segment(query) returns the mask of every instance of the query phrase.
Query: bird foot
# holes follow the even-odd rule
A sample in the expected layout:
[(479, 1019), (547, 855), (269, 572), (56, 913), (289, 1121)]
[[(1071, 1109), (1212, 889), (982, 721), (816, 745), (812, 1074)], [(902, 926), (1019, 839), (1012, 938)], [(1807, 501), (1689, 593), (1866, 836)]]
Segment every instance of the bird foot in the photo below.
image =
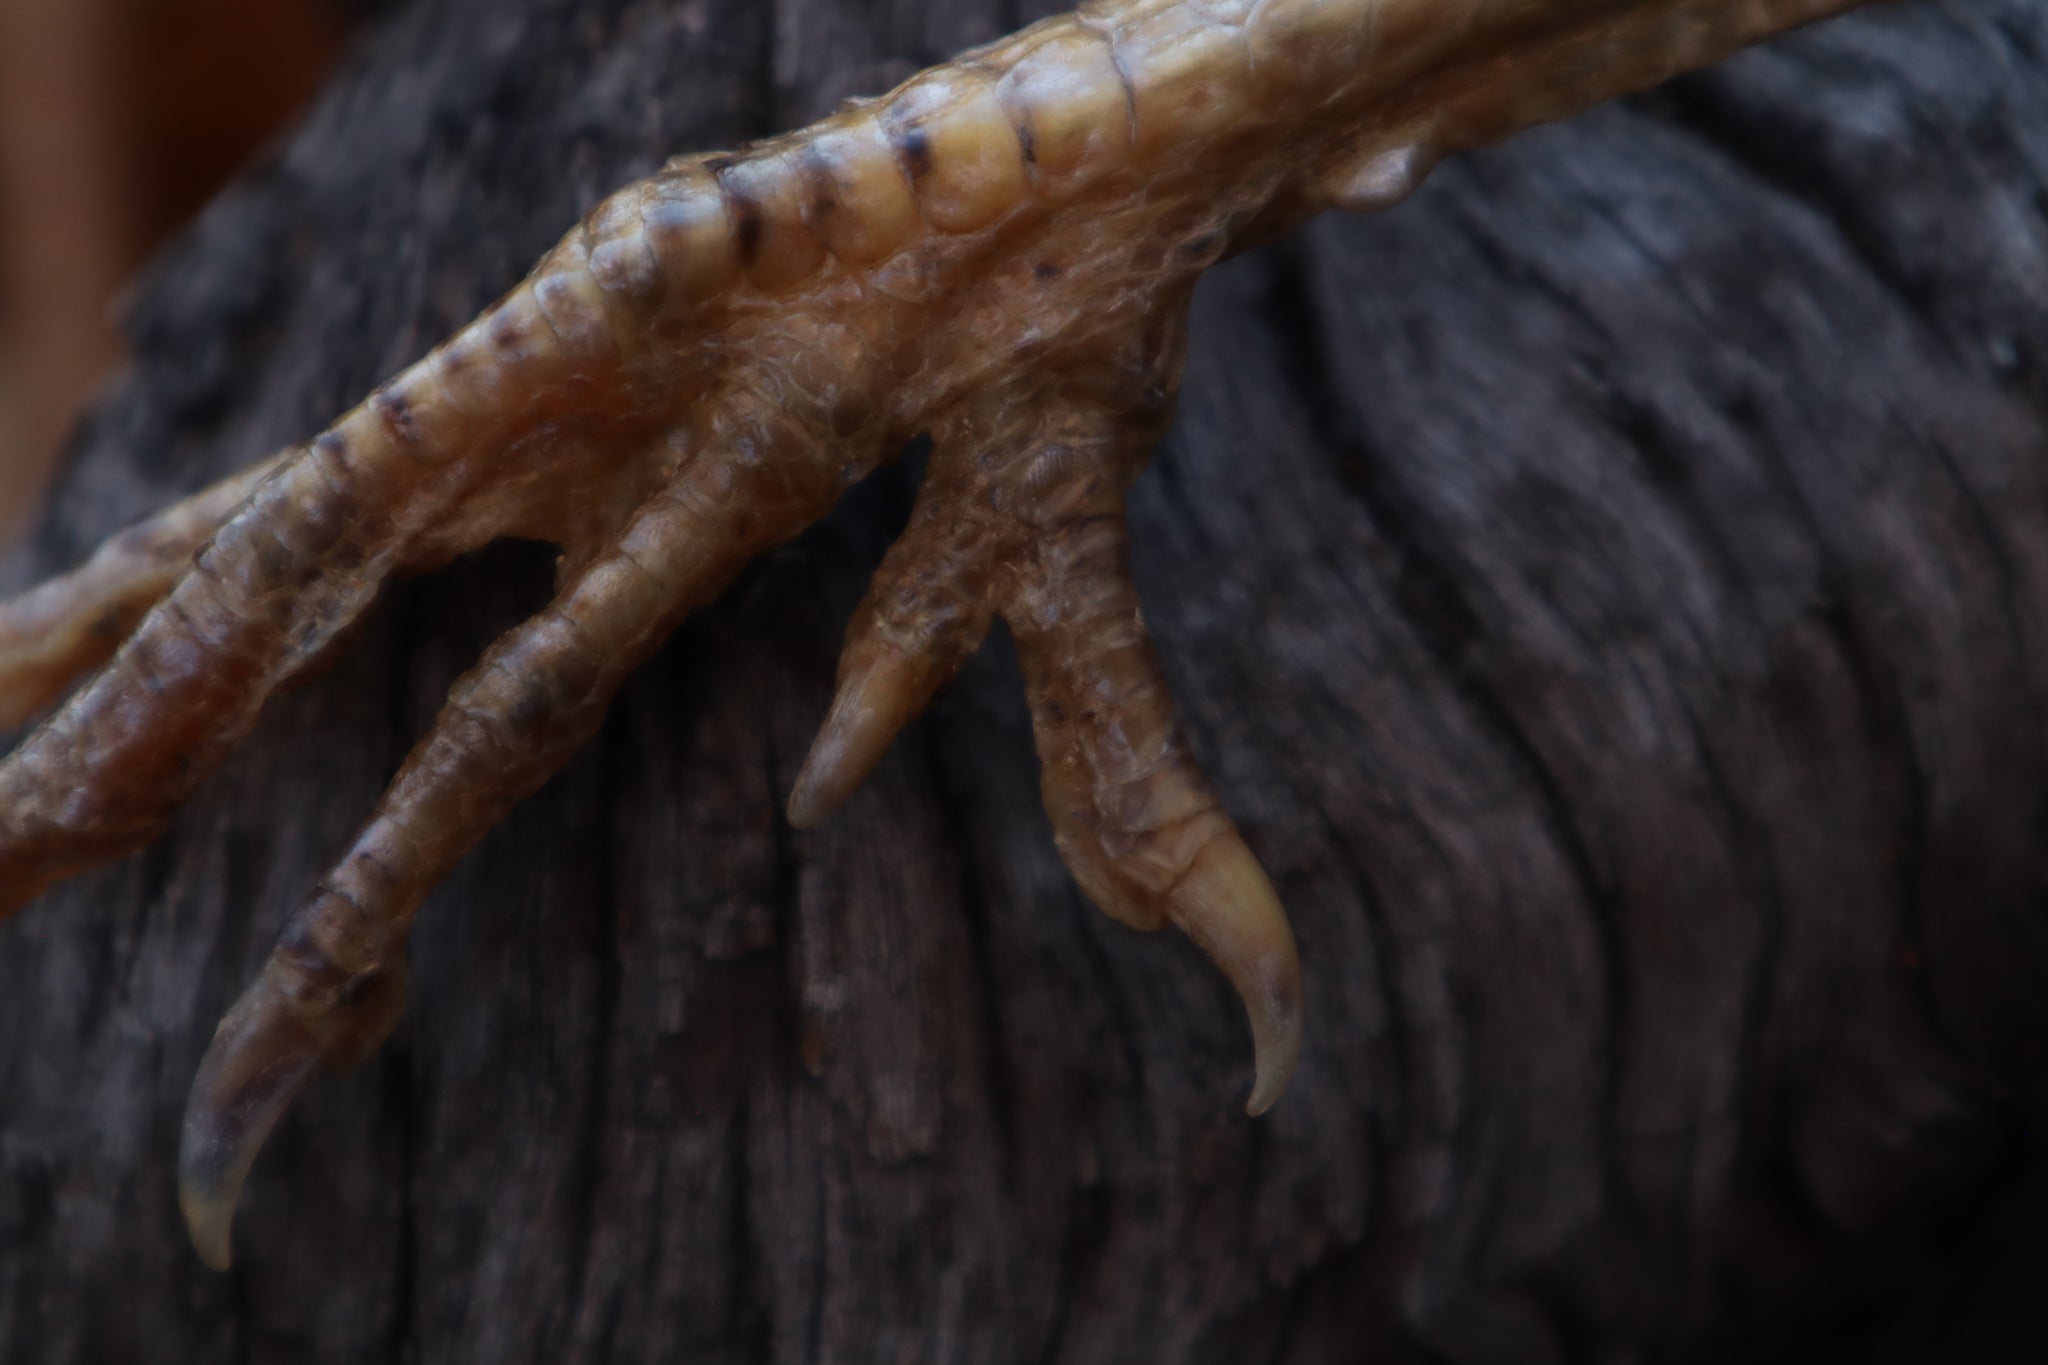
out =
[(1703, 63), (1854, 0), (1638, 0), (1591, 6), (1438, 0), (1093, 0), (799, 132), (726, 155), (686, 158), (600, 204), (509, 296), (312, 441), (119, 535), (83, 567), (0, 607), (0, 725), (27, 719), (94, 665), (103, 668), (0, 764), (0, 915), (59, 879), (139, 848), (245, 732), (275, 689), (323, 659), (393, 573), (426, 569), (502, 535), (545, 539), (563, 547), (555, 600), (495, 642), (465, 678), (212, 1042), (186, 1116), (182, 1195), (202, 1254), (225, 1265), (232, 1203), (259, 1143), (301, 1086), (377, 1045), (400, 1012), (407, 928), (424, 897), (488, 829), (588, 739), (627, 673), (752, 558), (818, 520), (845, 489), (927, 432), (935, 450), (909, 529), (886, 557), (853, 623), (832, 708), (789, 801), (793, 823), (825, 819), (1000, 619), (1018, 643), (1054, 836), (1077, 883), (1105, 912), (1138, 929), (1177, 924), (1220, 966), (1245, 999), (1257, 1050), (1254, 1113), (1278, 1096), (1299, 1052), (1302, 1007), (1295, 946), (1272, 889), (1193, 761), (1175, 723), (1128, 573), (1123, 498), (1172, 405), (1193, 281), (1227, 251), (1327, 207), (1382, 208), (1412, 191), (1438, 158)]
[(1133, 167), (1140, 153), (1109, 36), (1068, 23), (1045, 26), (802, 133), (726, 155), (682, 160), (599, 206), (512, 294), (308, 444), (206, 491), (113, 540), (81, 569), (0, 607), (0, 719), (24, 719), (93, 665), (105, 665), (0, 764), (0, 902), (17, 907), (54, 881), (139, 847), (249, 727), (272, 692), (325, 657), (391, 574), (427, 568), (503, 534), (546, 539), (563, 547), (558, 593), (546, 608), (496, 641), (450, 695), (347, 852), (294, 915), (260, 976), (225, 1018), (205, 1057), (185, 1115), (180, 1197), (201, 1255), (224, 1266), (233, 1206), (256, 1151), (296, 1092), (378, 1045), (401, 1015), (408, 926), (427, 893), (513, 804), (541, 784), (595, 731), (611, 695), (636, 665), (752, 558), (818, 520), (848, 487), (926, 432), (935, 448), (910, 526), (884, 560), (850, 630), (837, 697), (789, 803), (795, 824), (825, 819), (1001, 619), (1019, 646), (1055, 839), (1082, 890), (1123, 924), (1180, 927), (1222, 967), (1246, 1001), (1257, 1049), (1254, 1113), (1277, 1098), (1300, 1050), (1300, 977), (1295, 945), (1273, 890), (1196, 766), (1175, 721), (1128, 573), (1123, 497), (1171, 412), (1193, 282), (1273, 195), (1277, 171), (1220, 200), (1198, 175)]

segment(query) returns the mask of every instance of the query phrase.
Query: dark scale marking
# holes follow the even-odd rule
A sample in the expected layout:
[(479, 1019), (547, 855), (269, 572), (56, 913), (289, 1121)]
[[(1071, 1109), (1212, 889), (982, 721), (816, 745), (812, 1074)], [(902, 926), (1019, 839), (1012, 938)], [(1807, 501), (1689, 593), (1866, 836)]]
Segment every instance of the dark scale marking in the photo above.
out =
[(426, 445), (426, 435), (413, 406), (395, 382), (378, 387), (370, 396), (369, 406), (400, 446), (409, 452), (417, 452)]
[(1033, 275), (1036, 280), (1043, 281), (1049, 281), (1057, 278), (1062, 272), (1058, 265), (1049, 261), (1040, 261), (1033, 267)]
[(309, 447), (324, 468), (346, 471), (352, 467), (353, 454), (347, 437), (339, 429), (331, 428), (314, 438)]
[(1191, 238), (1176, 249), (1175, 254), (1180, 261), (1192, 264), (1210, 260), (1222, 247), (1224, 234), (1216, 230), (1210, 230)]
[(472, 328), (466, 328), (440, 350), (438, 354), (438, 363), (445, 381), (453, 382), (469, 377), (480, 360), (473, 337)]
[[(196, 641), (205, 649), (216, 652), (222, 651), (229, 641), (217, 632), (209, 632), (176, 595), (165, 600), (162, 609), (190, 641)], [(61, 719), (67, 713), (59, 711), (57, 719)]]
[(505, 352), (522, 348), (530, 330), (525, 319), (514, 308), (501, 308), (490, 316), (485, 327), (485, 334), (494, 352), (502, 357)]
[(718, 181), (727, 203), (733, 237), (740, 264), (744, 267), (751, 266), (758, 258), (765, 235), (766, 223), (764, 212), (758, 201), (738, 190), (721, 175)]
[(837, 180), (833, 172), (831, 160), (812, 143), (807, 142), (799, 150), (794, 162), (807, 190), (804, 209), (812, 225), (822, 225), (844, 209), (837, 196)]
[[(377, 921), (370, 916), (364, 896), (386, 904), (406, 893), (406, 882), (376, 850), (359, 847), (350, 853), (327, 884), (335, 898), (354, 911), (359, 922), (377, 929)], [(342, 890), (345, 879), (356, 886), (356, 891)]]
[(1140, 140), (1137, 105), (1138, 95), (1136, 84), (1125, 64), (1120, 46), (1114, 34), (1089, 26), (1089, 30), (1102, 39), (1109, 52), (1112, 67), (1117, 76), (1125, 96), (1131, 147), (1138, 147)]
[(334, 471), (316, 457), (310, 464), (311, 472), (319, 481), (320, 487), (305, 493), (298, 500), (298, 528), (295, 539), (306, 552), (316, 554), (328, 552), (345, 535), (351, 520), (349, 491), (337, 481)]
[(540, 749), (551, 739), (558, 723), (558, 699), (551, 695), (556, 689), (548, 684), (552, 682), (544, 670), (531, 680), (514, 677), (512, 693), (504, 705), (488, 717), (489, 727), (498, 731), (497, 739), (515, 753)]
[(319, 487), (299, 496), (299, 518), (308, 538), (324, 551), (332, 547), (353, 520), (346, 468), (339, 462), (348, 456), (348, 443), (338, 439), (331, 447), (323, 436), (314, 440), (304, 462), (319, 481)]
[(904, 127), (889, 127), (889, 136), (892, 144), (914, 187), (928, 176), (934, 167), (929, 135), (920, 123)]
[[(300, 915), (293, 917), (279, 935), (274, 951), (276, 957), (284, 960), (300, 977), (304, 987), (334, 989), (342, 985), (348, 975), (334, 960), (316, 934), (317, 920), (326, 916)], [(362, 918), (361, 906), (329, 884), (321, 888), (317, 896), (324, 902), (339, 901), (355, 910), (357, 917)]]
[(758, 205), (749, 200), (736, 200), (734, 204), (735, 214), (734, 229), (739, 258), (742, 266), (751, 266), (757, 260), (765, 229), (765, 222)]

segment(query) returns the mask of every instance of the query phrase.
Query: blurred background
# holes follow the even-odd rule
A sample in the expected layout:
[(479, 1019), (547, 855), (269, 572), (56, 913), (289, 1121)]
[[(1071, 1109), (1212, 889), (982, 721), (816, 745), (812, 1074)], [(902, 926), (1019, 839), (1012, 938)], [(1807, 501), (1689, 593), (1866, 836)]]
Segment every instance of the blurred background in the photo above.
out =
[(0, 0), (0, 544), (16, 535), (60, 453), (80, 405), (123, 358), (115, 308), (123, 281), (306, 104), (334, 58), (361, 0)]

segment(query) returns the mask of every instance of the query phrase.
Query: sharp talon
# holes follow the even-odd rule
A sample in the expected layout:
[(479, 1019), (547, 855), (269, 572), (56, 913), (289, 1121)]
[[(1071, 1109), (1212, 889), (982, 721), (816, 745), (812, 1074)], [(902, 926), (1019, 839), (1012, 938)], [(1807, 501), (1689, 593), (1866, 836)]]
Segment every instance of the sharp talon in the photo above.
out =
[(1168, 915), (1224, 973), (1245, 1001), (1255, 1048), (1255, 1079), (1246, 1112), (1261, 1115), (1280, 1097), (1295, 1069), (1301, 1046), (1302, 984), (1295, 940), (1273, 886), (1242, 839), (1232, 831), (1210, 841), (1169, 896)]
[(929, 663), (883, 644), (872, 651), (871, 657), (842, 679), (832, 705), (792, 789), (787, 808), (790, 824), (799, 829), (815, 826), (835, 812), (871, 774), (900, 730), (923, 710), (937, 684)]
[(223, 1019), (204, 1058), (189, 1097), (183, 1125), (178, 1172), (179, 1200), (195, 1250), (210, 1269), (225, 1270), (231, 1264), (230, 1229), (240, 1190), (258, 1152), (282, 1112), (322, 1067), (323, 1057), (317, 1042), (292, 1014), (283, 997), (266, 976), (258, 978)]

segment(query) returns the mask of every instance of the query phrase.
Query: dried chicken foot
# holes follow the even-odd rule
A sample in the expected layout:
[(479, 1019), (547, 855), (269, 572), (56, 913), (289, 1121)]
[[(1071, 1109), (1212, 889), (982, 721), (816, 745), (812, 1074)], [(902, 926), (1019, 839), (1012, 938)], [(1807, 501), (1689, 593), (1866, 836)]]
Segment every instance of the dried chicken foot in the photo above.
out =
[[(139, 847), (252, 724), (269, 695), (331, 648), (392, 572), (429, 566), (499, 535), (535, 535), (565, 550), (556, 603), (487, 652), (214, 1040), (187, 1111), (181, 1189), (197, 1242), (223, 1264), (234, 1197), (265, 1132), (308, 1079), (375, 1046), (400, 1011), (406, 927), (429, 889), (511, 803), (546, 779), (589, 732), (626, 671), (751, 555), (821, 516), (845, 487), (922, 431), (937, 447), (911, 528), (883, 564), (849, 638), (838, 697), (790, 801), (793, 820), (821, 819), (1000, 618), (1018, 640), (1055, 837), (1079, 884), (1112, 916), (1146, 929), (1174, 922), (1220, 965), (1246, 1000), (1258, 1051), (1252, 1108), (1272, 1103), (1300, 1046), (1299, 964), (1273, 891), (1192, 762), (1174, 720), (1127, 574), (1122, 500), (1177, 386), (1188, 290), (1221, 254), (1327, 207), (1382, 208), (1408, 193), (1439, 157), (1696, 66), (1853, 0), (1305, 0), (1094, 0), (802, 131), (730, 154), (683, 159), (601, 204), (511, 295), (306, 446), (176, 508), (73, 575), (0, 609), (0, 710), (16, 719), (38, 707), (156, 600), (102, 670), (0, 765), (0, 915), (64, 877)], [(174, 584), (169, 575), (206, 525), (245, 493)]]

